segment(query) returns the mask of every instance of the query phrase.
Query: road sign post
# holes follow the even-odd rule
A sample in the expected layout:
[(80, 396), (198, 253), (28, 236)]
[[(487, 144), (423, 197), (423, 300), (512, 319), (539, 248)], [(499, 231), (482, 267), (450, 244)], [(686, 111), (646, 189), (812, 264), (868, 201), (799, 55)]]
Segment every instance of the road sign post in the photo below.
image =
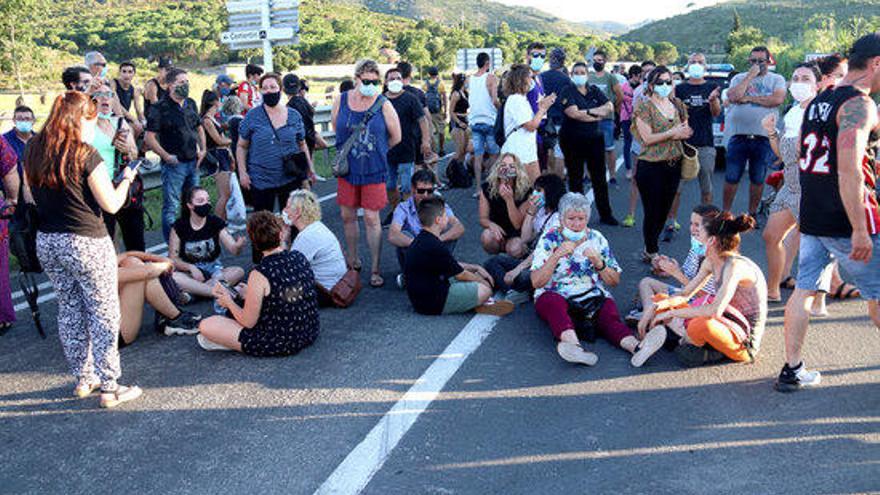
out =
[(237, 50), (262, 48), (264, 71), (269, 72), (274, 70), (273, 55), (273, 46), (296, 44), (298, 40), (299, 22), (299, 0), (228, 0), (226, 6), (229, 17), (229, 30), (221, 34), (221, 42), (228, 45), (231, 50)]
[(479, 54), (483, 52), (490, 56), (490, 71), (497, 71), (503, 64), (503, 58), (501, 49), (497, 48), (468, 48), (456, 50), (456, 70), (460, 72), (466, 72), (476, 70), (476, 59)]

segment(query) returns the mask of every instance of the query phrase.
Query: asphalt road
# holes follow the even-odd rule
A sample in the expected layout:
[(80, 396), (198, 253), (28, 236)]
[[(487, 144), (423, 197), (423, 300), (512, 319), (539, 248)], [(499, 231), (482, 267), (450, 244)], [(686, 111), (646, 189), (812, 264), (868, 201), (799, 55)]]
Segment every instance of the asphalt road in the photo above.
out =
[[(123, 381), (144, 387), (144, 398), (111, 411), (99, 410), (96, 398), (77, 400), (54, 329), (54, 301), (43, 304), (50, 339), (39, 340), (25, 313), (0, 343), (0, 493), (308, 493), (356, 482), (350, 467), (379, 467), (362, 491), (369, 494), (730, 493), (880, 493), (880, 332), (869, 323), (864, 302), (832, 303), (830, 317), (812, 324), (805, 355), (808, 364), (824, 373), (821, 389), (790, 395), (774, 393), (771, 385), (782, 364), (782, 305), (771, 306), (768, 328), (757, 364), (726, 365), (680, 370), (671, 354), (662, 351), (642, 369), (630, 368), (628, 354), (601, 341), (592, 347), (601, 357), (596, 368), (573, 367), (557, 358), (551, 334), (528, 303), (501, 320), (470, 316), (426, 317), (412, 313), (405, 294), (392, 283), (398, 265), (387, 243), (383, 252), (384, 289), (365, 288), (356, 304), (348, 310), (322, 310), (319, 342), (294, 358), (262, 359), (200, 350), (193, 337), (165, 337), (151, 331), (152, 311), (147, 311), (141, 337), (122, 353)], [(622, 284), (613, 291), (622, 310), (630, 309), (636, 283), (648, 270), (635, 258), (641, 247), (639, 229), (598, 227), (608, 238), (624, 269)], [(465, 261), (482, 261), (475, 202), (468, 191), (456, 190), (445, 194), (468, 229), (455, 254)], [(756, 233), (744, 236), (744, 253), (765, 265), (761, 236)], [(338, 207), (330, 199), (323, 207), (326, 224), (342, 238)], [(623, 218), (629, 184), (624, 178), (612, 195), (618, 218)], [(450, 352), (474, 327), (483, 332), (466, 353)], [(685, 232), (661, 250), (681, 257), (690, 242)], [(680, 221), (696, 200), (696, 184), (688, 185)], [(437, 393), (417, 392), (435, 381), (444, 372)], [(323, 183), (316, 190), (321, 196), (336, 192), (332, 183)], [(375, 427), (397, 419), (396, 427), (371, 434)], [(742, 187), (737, 209), (743, 210), (746, 190)], [(193, 306), (207, 315), (209, 302)], [(720, 191), (722, 176), (715, 174), (716, 191)], [(323, 485), (331, 476), (342, 484)], [(225, 263), (247, 263), (246, 256)]]

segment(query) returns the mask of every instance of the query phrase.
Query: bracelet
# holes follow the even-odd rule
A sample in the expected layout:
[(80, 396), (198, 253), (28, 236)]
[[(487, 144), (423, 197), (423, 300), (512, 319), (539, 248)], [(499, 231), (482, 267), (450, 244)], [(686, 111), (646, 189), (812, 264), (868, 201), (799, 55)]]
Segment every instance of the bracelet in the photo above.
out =
[(600, 272), (604, 271), (607, 267), (607, 263), (605, 259), (603, 257), (602, 260), (602, 264), (601, 268), (595, 267), (594, 265), (594, 268), (597, 273)]

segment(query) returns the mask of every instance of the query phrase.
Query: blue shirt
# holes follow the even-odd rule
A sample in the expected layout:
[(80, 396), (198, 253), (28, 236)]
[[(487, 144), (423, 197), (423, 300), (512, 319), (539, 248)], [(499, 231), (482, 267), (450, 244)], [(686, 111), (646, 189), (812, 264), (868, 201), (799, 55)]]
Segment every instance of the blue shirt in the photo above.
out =
[(549, 70), (540, 74), (540, 79), (542, 83), (545, 94), (556, 94), (557, 98), (556, 102), (549, 109), (547, 115), (557, 125), (561, 125), (564, 115), (564, 109), (560, 97), (566, 88), (574, 85), (569, 76), (560, 70)]
[[(422, 230), (422, 226), (417, 213), (417, 209), (414, 198), (411, 197), (406, 201), (400, 204), (395, 208), (392, 221), (392, 224), (401, 226), (402, 232), (410, 233), (414, 237), (418, 235)], [(454, 218), (454, 213), (447, 203), (444, 209), (448, 218)]]
[[(383, 113), (380, 107), (369, 122), (367, 126), (367, 131), (353, 145), (348, 155), (349, 174), (343, 177), (349, 183), (356, 186), (384, 183), (386, 179), (387, 168), (388, 134)], [(357, 112), (350, 109), (348, 105), (348, 92), (342, 94), (337, 117), (337, 127), (336, 144), (337, 152), (342, 148), (354, 129), (363, 119), (367, 111)]]
[[(305, 140), (305, 131), (301, 115), (295, 110), (286, 106), (288, 115), (286, 124), (272, 132), (272, 125), (264, 108), (262, 104), (250, 110), (240, 124), (238, 134), (240, 139), (244, 139), (250, 142), (247, 158), (247, 171), (253, 186), (258, 189), (269, 189), (288, 184), (294, 178), (284, 175), (282, 156), (300, 151), (300, 144)], [(276, 140), (276, 131), (280, 141)]]

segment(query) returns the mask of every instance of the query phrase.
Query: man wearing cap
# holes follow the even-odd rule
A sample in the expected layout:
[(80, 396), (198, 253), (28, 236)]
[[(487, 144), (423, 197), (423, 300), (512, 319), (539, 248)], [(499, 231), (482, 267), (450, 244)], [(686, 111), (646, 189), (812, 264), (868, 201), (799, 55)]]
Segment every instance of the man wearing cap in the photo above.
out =
[(287, 105), (295, 110), (301, 115), (305, 131), (305, 140), (310, 152), (310, 156), (314, 156), (314, 152), (316, 148), (321, 149), (327, 148), (327, 144), (316, 130), (314, 120), (314, 109), (305, 97), (305, 91), (303, 87), (303, 80), (301, 80), (293, 73), (284, 75), (282, 84), (284, 93), (289, 97)]
[(869, 314), (875, 325), (880, 328), (880, 213), (876, 191), (877, 177), (875, 150), (880, 137), (880, 117), (870, 95), (880, 93), (880, 33), (872, 33), (857, 40), (848, 54), (849, 72), (838, 85), (816, 96), (805, 110), (801, 133), (799, 180), (801, 187), (799, 226), (801, 233), (798, 274), (796, 288), (786, 305), (784, 322), (786, 362), (776, 382), (776, 390), (788, 392), (818, 385), (822, 379), (819, 373), (807, 371), (801, 353), (810, 317), (810, 309), (817, 291), (822, 272), (832, 259), (838, 260), (841, 270), (847, 272), (868, 303)]
[(234, 81), (229, 75), (225, 74), (221, 74), (216, 77), (215, 82), (214, 88), (215, 92), (220, 100), (223, 101), (228, 96), (232, 93), (232, 88), (234, 85)]
[(168, 93), (167, 86), (165, 79), (167, 71), (173, 67), (173, 63), (171, 59), (166, 57), (160, 57), (158, 63), (158, 73), (157, 77), (151, 79), (146, 82), (143, 90), (144, 100), (144, 115), (149, 116), (150, 106), (157, 103), (163, 97)]

